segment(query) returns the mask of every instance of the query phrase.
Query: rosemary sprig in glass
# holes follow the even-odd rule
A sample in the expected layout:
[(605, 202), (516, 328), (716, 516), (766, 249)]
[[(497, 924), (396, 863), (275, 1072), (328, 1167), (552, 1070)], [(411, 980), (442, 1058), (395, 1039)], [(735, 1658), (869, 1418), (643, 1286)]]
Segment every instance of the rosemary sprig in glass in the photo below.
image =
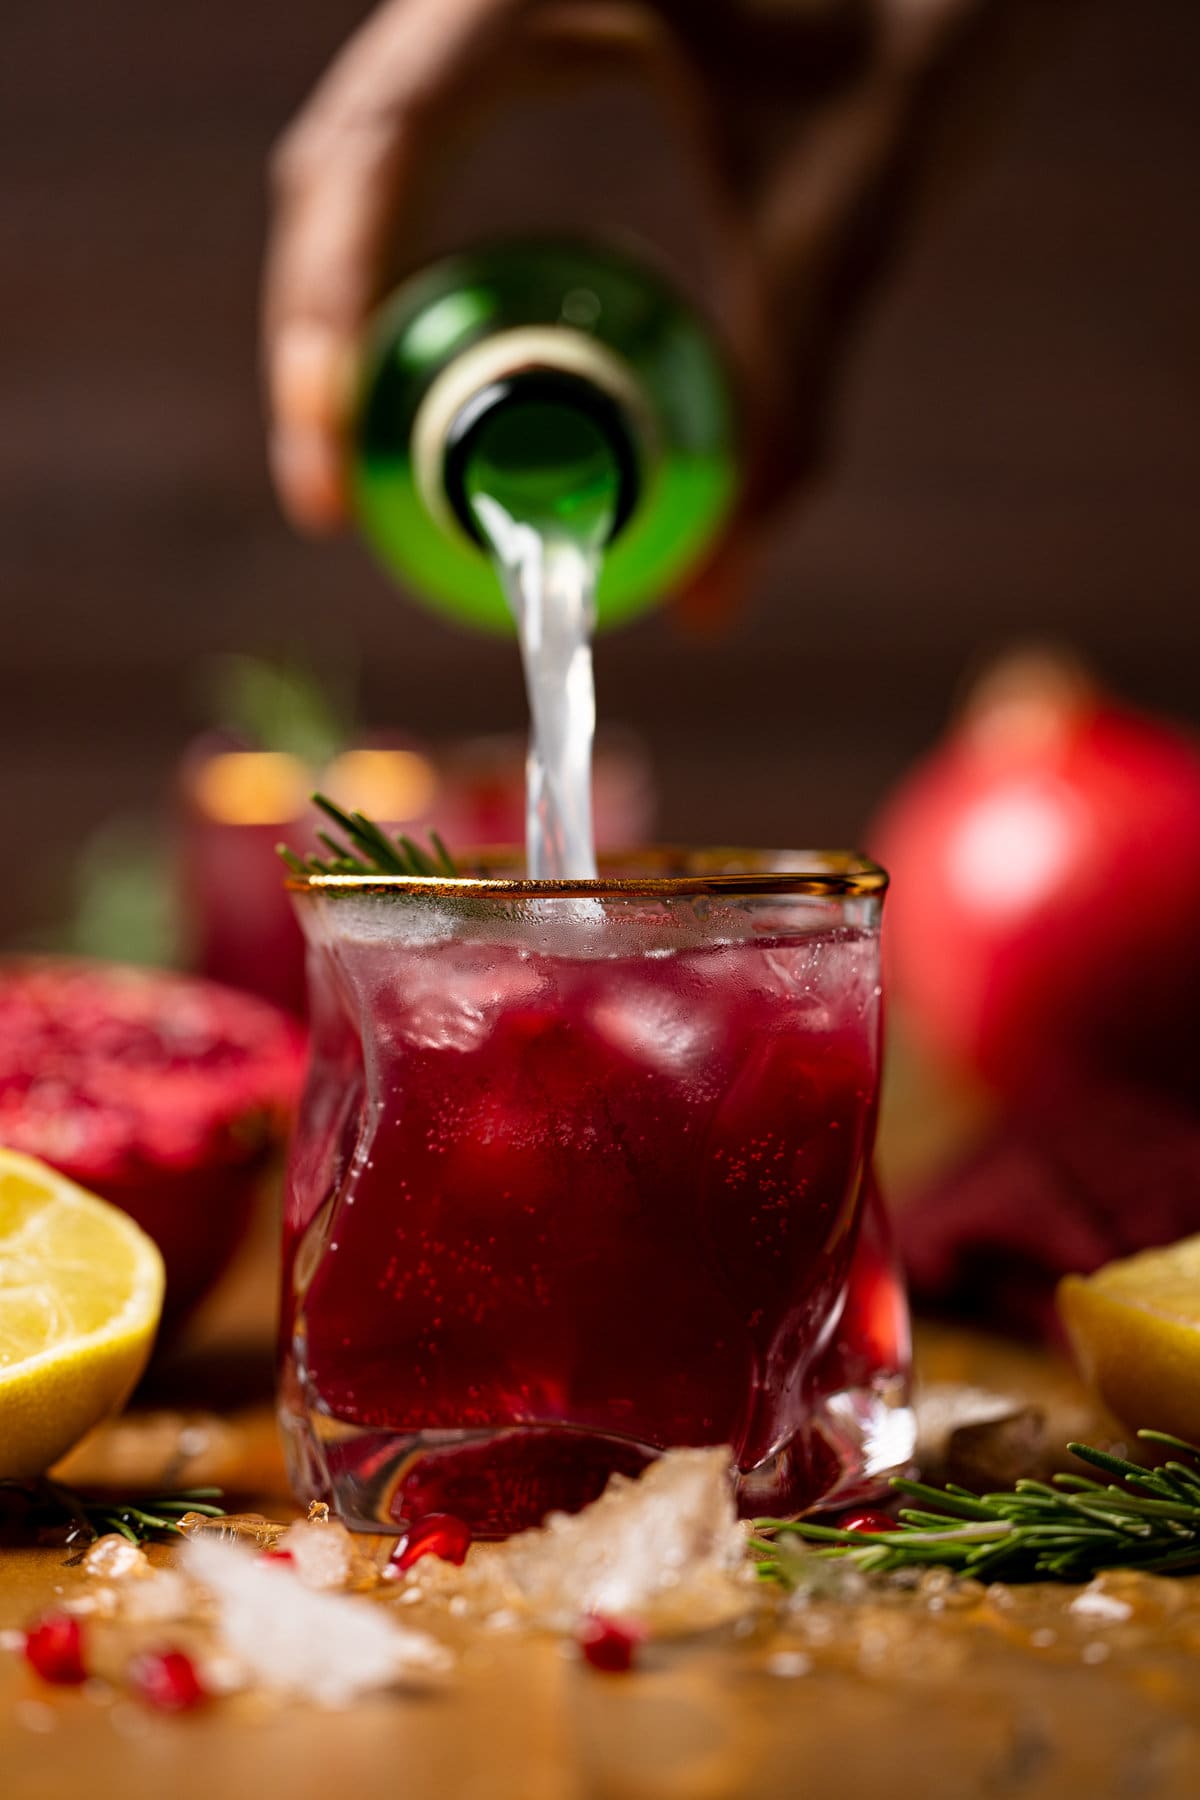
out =
[(343, 834), (340, 840), (322, 829), (317, 835), (330, 854), (329, 858), (302, 857), (282, 843), (276, 850), (291, 871), (298, 876), (360, 875), (457, 876), (458, 870), (438, 833), (430, 833), (433, 855), (403, 834), (394, 840), (362, 812), (346, 812), (323, 794), (315, 793), (311, 800)]
[(940, 1489), (900, 1478), (891, 1486), (920, 1504), (901, 1509), (894, 1532), (850, 1532), (806, 1521), (755, 1520), (753, 1546), (759, 1556), (758, 1575), (790, 1585), (793, 1577), (779, 1547), (791, 1536), (819, 1546), (817, 1557), (846, 1560), (863, 1573), (888, 1574), (902, 1569), (938, 1565), (976, 1579), (1085, 1581), (1104, 1568), (1131, 1567), (1158, 1574), (1180, 1574), (1200, 1569), (1200, 1447), (1163, 1433), (1142, 1429), (1139, 1439), (1177, 1453), (1176, 1458), (1149, 1469), (1086, 1445), (1070, 1443), (1073, 1454), (1115, 1480), (1105, 1484), (1081, 1475), (1058, 1473), (1050, 1484), (1022, 1478), (1010, 1492), (976, 1495), (954, 1484)]

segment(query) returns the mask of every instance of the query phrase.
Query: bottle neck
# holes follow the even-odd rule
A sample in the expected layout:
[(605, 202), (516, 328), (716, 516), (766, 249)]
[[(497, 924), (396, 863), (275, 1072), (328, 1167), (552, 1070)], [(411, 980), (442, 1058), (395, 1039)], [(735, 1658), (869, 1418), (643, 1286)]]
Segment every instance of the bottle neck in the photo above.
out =
[(446, 438), (441, 477), (450, 506), (463, 528), (483, 545), (490, 545), (495, 512), (548, 538), (560, 538), (598, 550), (615, 540), (637, 507), (641, 477), (636, 447), (622, 407), (600, 388), (580, 376), (553, 369), (531, 369), (509, 376), (477, 392), (452, 420)]
[(562, 326), (517, 329), (488, 338), (456, 357), (436, 378), (420, 408), (411, 433), (414, 475), (427, 509), (446, 532), (490, 548), (493, 540), (487, 522), (498, 513), (545, 535), (571, 539), (598, 551), (619, 536), (639, 506), (655, 435), (632, 369), (617, 355), (579, 331)]

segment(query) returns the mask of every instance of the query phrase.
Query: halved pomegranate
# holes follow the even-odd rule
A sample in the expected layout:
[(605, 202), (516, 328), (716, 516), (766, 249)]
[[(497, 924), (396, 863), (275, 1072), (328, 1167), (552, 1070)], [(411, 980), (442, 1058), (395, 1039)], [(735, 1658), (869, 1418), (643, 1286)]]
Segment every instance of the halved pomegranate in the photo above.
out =
[(270, 1004), (199, 979), (154, 970), (59, 959), (25, 958), (0, 962), (0, 1144), (38, 1156), (88, 1189), (124, 1208), (159, 1244), (167, 1267), (167, 1323), (178, 1322), (212, 1285), (233, 1253), (248, 1218), (254, 1191), (299, 1099), (305, 1038), (299, 1026)]

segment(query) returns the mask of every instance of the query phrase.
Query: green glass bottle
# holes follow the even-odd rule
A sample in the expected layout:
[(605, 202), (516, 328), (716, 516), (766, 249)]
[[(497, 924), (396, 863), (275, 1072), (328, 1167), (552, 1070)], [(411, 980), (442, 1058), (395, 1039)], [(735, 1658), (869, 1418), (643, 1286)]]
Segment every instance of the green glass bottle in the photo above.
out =
[(536, 528), (605, 542), (596, 604), (598, 625), (617, 623), (667, 596), (717, 536), (734, 497), (736, 465), (732, 403), (723, 364), (707, 330), (657, 275), (608, 251), (558, 242), (498, 245), (442, 261), (406, 283), (381, 309), (368, 340), (354, 458), (355, 504), (363, 532), (382, 562), (425, 602), (472, 625), (511, 632), (512, 618), (477, 520), (477, 496), (489, 493)]

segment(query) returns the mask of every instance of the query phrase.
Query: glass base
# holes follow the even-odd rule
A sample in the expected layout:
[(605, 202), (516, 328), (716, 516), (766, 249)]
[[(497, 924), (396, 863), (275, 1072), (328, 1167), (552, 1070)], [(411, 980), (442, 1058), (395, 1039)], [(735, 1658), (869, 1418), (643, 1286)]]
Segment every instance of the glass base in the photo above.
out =
[[(283, 1362), (281, 1421), (293, 1489), (300, 1500), (324, 1500), (351, 1529), (394, 1533), (433, 1511), (464, 1518), (478, 1539), (496, 1539), (539, 1525), (550, 1510), (577, 1511), (599, 1497), (614, 1472), (636, 1477), (666, 1446), (562, 1422), (435, 1430), (352, 1423), (335, 1417), (294, 1346)], [(782, 1446), (738, 1475), (737, 1500), (741, 1516), (793, 1517), (815, 1510), (861, 1505), (885, 1496), (888, 1479), (911, 1468), (916, 1438), (915, 1416), (910, 1403), (911, 1347), (907, 1301), (886, 1216), (870, 1183), (845, 1301), (833, 1336), (809, 1372), (802, 1422)]]
[[(305, 1415), (285, 1408), (281, 1416), (292, 1486), (299, 1497), (326, 1501), (350, 1529), (395, 1533), (428, 1513), (445, 1512), (465, 1519), (477, 1539), (495, 1539), (539, 1525), (551, 1510), (577, 1511), (599, 1497), (614, 1472), (636, 1477), (661, 1451), (632, 1440), (564, 1426), (538, 1425), (490, 1430), (446, 1430), (411, 1433), (347, 1425), (317, 1411)], [(740, 1515), (796, 1516), (813, 1508), (857, 1504), (879, 1496), (888, 1478), (909, 1466), (915, 1441), (915, 1422), (904, 1377), (876, 1377), (868, 1387), (844, 1390), (821, 1400), (809, 1427), (759, 1466), (738, 1475), (737, 1494)]]

